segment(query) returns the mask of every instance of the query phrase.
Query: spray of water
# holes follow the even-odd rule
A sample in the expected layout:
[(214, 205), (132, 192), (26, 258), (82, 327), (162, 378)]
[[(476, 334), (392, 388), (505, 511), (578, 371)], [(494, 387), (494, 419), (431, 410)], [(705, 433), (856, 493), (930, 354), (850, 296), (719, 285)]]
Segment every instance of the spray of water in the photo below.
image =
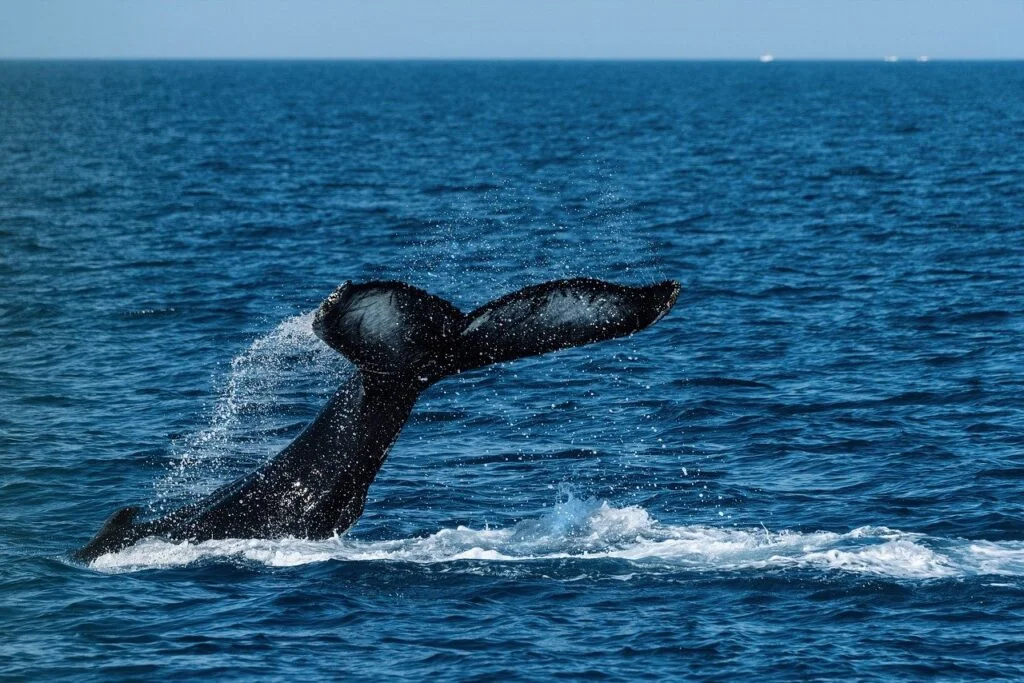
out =
[[(590, 173), (572, 192), (558, 185), (521, 186), (495, 179), (487, 191), (454, 194), (447, 211), (426, 230), (417, 231), (404, 250), (405, 257), (388, 276), (403, 279), (452, 300), (457, 306), (468, 308), (524, 286), (546, 280), (577, 277), (596, 277), (646, 285), (666, 278), (656, 246), (636, 207), (615, 191), (611, 176), (598, 159), (591, 159)], [(629, 263), (609, 261), (609, 254), (629, 254)]]
[(250, 470), (278, 451), (313, 415), (353, 368), (346, 360), (315, 337), (311, 327), (313, 311), (282, 320), (271, 332), (257, 338), (244, 351), (233, 358), (226, 379), (217, 391), (217, 398), (205, 427), (184, 437), (175, 447), (175, 455), (165, 476), (157, 481), (157, 512), (203, 496), (225, 481)]

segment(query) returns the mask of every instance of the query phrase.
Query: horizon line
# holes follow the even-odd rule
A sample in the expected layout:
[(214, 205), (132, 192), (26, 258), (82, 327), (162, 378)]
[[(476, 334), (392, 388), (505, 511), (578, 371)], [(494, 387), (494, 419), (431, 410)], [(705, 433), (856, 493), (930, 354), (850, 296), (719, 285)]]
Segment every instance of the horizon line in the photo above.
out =
[[(153, 61), (210, 62), (398, 62), (760, 62), (761, 55), (737, 57), (658, 57), (650, 56), (568, 57), (562, 56), (512, 57), (486, 56), (304, 56), (0, 56), (0, 62), (56, 61), (111, 62)], [(1024, 61), (1024, 57), (945, 57), (929, 55), (883, 55), (867, 57), (780, 57), (771, 53), (764, 53), (772, 55), (772, 62), (908, 62), (921, 63), (921, 59), (927, 62), (1015, 62)]]

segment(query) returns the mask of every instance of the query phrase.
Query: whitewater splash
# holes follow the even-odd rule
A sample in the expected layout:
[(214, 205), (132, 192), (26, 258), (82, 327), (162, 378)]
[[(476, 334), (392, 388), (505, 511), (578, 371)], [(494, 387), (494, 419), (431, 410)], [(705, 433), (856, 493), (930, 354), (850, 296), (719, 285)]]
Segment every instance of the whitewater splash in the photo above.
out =
[(569, 559), (580, 560), (618, 559), (632, 562), (639, 572), (646, 568), (723, 572), (762, 571), (798, 568), (846, 572), (898, 579), (924, 580), (986, 575), (1024, 577), (1024, 542), (993, 542), (938, 538), (881, 527), (863, 526), (847, 533), (771, 531), (763, 527), (742, 529), (660, 524), (639, 506), (614, 507), (605, 502), (568, 498), (537, 518), (524, 520), (509, 528), (475, 529), (461, 526), (420, 537), (370, 542), (338, 536), (327, 541), (238, 539), (218, 540), (194, 544), (148, 539), (118, 553), (98, 557), (91, 566), (106, 573), (181, 566), (204, 561), (243, 561), (273, 567), (295, 566), (329, 561), (398, 562), (423, 564), (462, 563), (469, 569), (484, 563), (514, 563)]

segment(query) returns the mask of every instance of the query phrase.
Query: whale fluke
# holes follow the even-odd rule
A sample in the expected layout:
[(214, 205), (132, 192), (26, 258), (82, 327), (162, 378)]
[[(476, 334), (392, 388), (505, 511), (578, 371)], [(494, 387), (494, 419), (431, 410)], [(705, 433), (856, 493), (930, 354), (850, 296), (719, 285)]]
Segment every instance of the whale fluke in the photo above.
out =
[(378, 281), (362, 284), (344, 283), (325, 299), (314, 316), (313, 331), (320, 339), (345, 356), (362, 371), (377, 374), (409, 376), (415, 374), (428, 377), (434, 382), (450, 369), (452, 343), (464, 324), (464, 315), (451, 303), (405, 283), (389, 281)]
[(433, 382), (447, 374), (631, 334), (655, 322), (672, 307), (681, 288), (672, 280), (645, 287), (630, 287), (587, 278), (553, 281), (521, 289), (464, 314), (445, 300), (402, 282), (381, 281), (362, 284), (344, 283), (326, 299), (315, 314), (313, 330), (325, 342), (351, 360), (361, 370), (380, 374), (419, 375)]
[(578, 278), (544, 283), (523, 289), (495, 300), (471, 312), (459, 337), (458, 370), (468, 370), (499, 362), (540, 354), (631, 334), (651, 324), (667, 313), (674, 303), (680, 291), (679, 283), (668, 281), (645, 287), (629, 287), (587, 278)]
[(681, 289), (673, 280), (648, 286), (632, 287), (579, 277), (540, 284), (506, 295), (465, 315), (447, 301), (403, 282), (344, 283), (325, 299), (314, 316), (313, 330), (323, 341), (352, 361), (357, 370), (299, 436), (275, 457), (251, 473), (225, 485), (202, 500), (153, 520), (137, 522), (139, 507), (124, 507), (111, 516), (96, 536), (74, 556), (86, 563), (103, 554), (120, 550), (147, 536), (198, 542), (209, 539), (299, 537), (319, 539), (346, 531), (361, 515), (368, 490), (422, 390), (443, 377), (496, 363), (631, 334), (657, 321), (671, 309)]

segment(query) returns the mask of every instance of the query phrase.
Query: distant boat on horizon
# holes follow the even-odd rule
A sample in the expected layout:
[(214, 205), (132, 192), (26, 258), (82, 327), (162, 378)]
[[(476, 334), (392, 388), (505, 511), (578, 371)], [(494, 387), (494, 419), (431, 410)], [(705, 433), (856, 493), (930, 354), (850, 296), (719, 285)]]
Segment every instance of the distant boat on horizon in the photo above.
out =
[(769, 63), (774, 61), (774, 56), (770, 53), (764, 53), (759, 57), (759, 61), (763, 63)]
[(929, 56), (925, 55), (921, 55), (916, 58), (916, 61), (920, 63), (924, 63), (930, 61), (930, 60)]
[(899, 61), (899, 57), (895, 55), (887, 55), (883, 57), (883, 61), (887, 62), (888, 63), (894, 63)]

